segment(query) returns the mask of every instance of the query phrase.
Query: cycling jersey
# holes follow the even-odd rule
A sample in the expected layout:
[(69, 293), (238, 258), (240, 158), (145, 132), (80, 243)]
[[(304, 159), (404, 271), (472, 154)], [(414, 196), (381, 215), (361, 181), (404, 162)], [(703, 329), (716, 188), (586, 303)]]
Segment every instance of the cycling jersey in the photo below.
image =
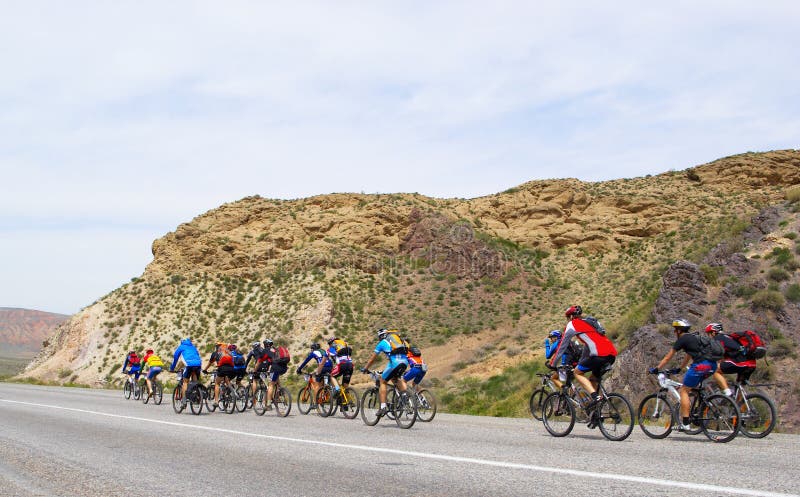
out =
[[(332, 344), (327, 351), (329, 357), (338, 364), (347, 363), (352, 363), (351, 355), (347, 354), (348, 350), (344, 350), (340, 356), (339, 351), (334, 343)], [(349, 349), (349, 347), (346, 348)]]
[(599, 334), (595, 328), (585, 321), (579, 318), (573, 318), (567, 325), (557, 349), (551, 360), (551, 364), (555, 364), (566, 352), (571, 339), (575, 336), (586, 345), (582, 354), (581, 360), (590, 357), (597, 357), (616, 356), (617, 352), (612, 342), (606, 336)]
[(144, 364), (146, 367), (151, 369), (155, 367), (161, 368), (164, 366), (163, 362), (159, 356), (155, 354), (149, 354), (145, 356)]
[(182, 340), (179, 346), (175, 351), (173, 361), (170, 367), (170, 370), (174, 370), (181, 356), (187, 367), (202, 367), (202, 361), (199, 352), (189, 338)]
[(302, 363), (298, 366), (297, 371), (300, 372), (305, 366), (308, 363), (313, 359), (319, 364), (324, 362), (323, 368), (332, 368), (332, 363), (330, 358), (325, 351), (318, 349), (310, 352)]
[(405, 350), (401, 353), (392, 353), (392, 346), (387, 339), (382, 339), (376, 346), (374, 350), (375, 355), (383, 353), (388, 359), (388, 363), (382, 375), (383, 379), (388, 380), (396, 371), (405, 371), (408, 367), (409, 362)]

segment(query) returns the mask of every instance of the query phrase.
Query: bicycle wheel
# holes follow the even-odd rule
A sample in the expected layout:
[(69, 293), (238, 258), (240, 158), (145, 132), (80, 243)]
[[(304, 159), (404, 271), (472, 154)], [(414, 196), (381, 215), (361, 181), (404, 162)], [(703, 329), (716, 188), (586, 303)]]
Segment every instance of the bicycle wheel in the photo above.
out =
[(140, 400), (141, 392), (141, 386), (139, 382), (135, 382), (133, 385), (133, 398), (136, 400)]
[(150, 399), (150, 395), (148, 394), (146, 384), (143, 384), (141, 388), (141, 399), (144, 405), (148, 403)]
[(316, 409), (318, 414), (323, 418), (331, 415), (333, 411), (335, 403), (335, 394), (333, 388), (329, 385), (324, 385), (317, 391), (316, 400)]
[(287, 417), (291, 411), (292, 405), (291, 396), (289, 390), (284, 387), (279, 387), (273, 395), (273, 403), (276, 410), (276, 414), (280, 417)]
[(203, 391), (203, 398), (206, 408), (208, 412), (213, 412), (218, 408), (214, 404), (215, 388), (215, 384), (211, 381), (208, 386), (202, 387)]
[(397, 388), (388, 388), (387, 395), (387, 411), (386, 416), (388, 419), (395, 420), (395, 406), (397, 402)]
[(364, 423), (369, 426), (373, 426), (377, 424), (380, 419), (377, 413), (380, 407), (380, 403), (378, 389), (375, 387), (371, 387), (364, 392), (361, 399), (361, 412), (360, 410), (361, 417)]
[(394, 417), (397, 424), (401, 429), (409, 429), (415, 424), (418, 414), (416, 395), (412, 395), (408, 391), (397, 394), (394, 405)]
[(345, 387), (340, 394), (340, 410), (343, 416), (347, 419), (354, 419), (359, 413), (359, 401), (357, 392), (351, 387)]
[(226, 387), (221, 387), (220, 396), (221, 397), (220, 401), (222, 405), (222, 408), (226, 413), (231, 414), (236, 411), (237, 407), (237, 399), (236, 392), (234, 387), (229, 385), (224, 386)]
[(188, 403), (192, 413), (195, 415), (199, 415), (202, 411), (204, 402), (203, 388), (202, 385), (196, 384), (193, 386), (193, 388), (191, 384), (187, 390), (187, 397)]
[(747, 404), (743, 400), (739, 403), (740, 409), (740, 432), (747, 437), (752, 438), (764, 438), (774, 429), (777, 419), (777, 413), (775, 405), (769, 397), (759, 393), (754, 393), (747, 396)]
[(161, 405), (163, 398), (163, 385), (159, 382), (153, 382), (153, 400), (155, 405)]
[(559, 392), (555, 392), (548, 395), (543, 402), (542, 413), (543, 424), (548, 432), (555, 437), (562, 437), (568, 435), (573, 429), (575, 422), (575, 411), (567, 396)]
[(130, 399), (132, 394), (132, 386), (130, 381), (126, 380), (123, 388), (123, 392), (125, 399)]
[(542, 421), (542, 410), (543, 402), (546, 397), (549, 393), (543, 388), (539, 388), (532, 393), (529, 399), (529, 411), (532, 416), (538, 421)]
[(263, 416), (266, 411), (266, 405), (265, 401), (267, 392), (266, 386), (262, 384), (257, 387), (257, 388), (253, 402), (253, 409), (256, 415)]
[(309, 385), (306, 385), (299, 390), (297, 400), (297, 406), (300, 413), (306, 415), (309, 413), (313, 406), (312, 397), (313, 391)]
[(628, 400), (620, 394), (610, 392), (597, 408), (599, 415), (599, 421), (598, 426), (602, 434), (610, 441), (621, 441), (626, 439), (632, 432), (634, 425), (633, 409)]
[(247, 409), (248, 399), (247, 391), (245, 387), (240, 385), (240, 386), (236, 387), (236, 408), (239, 412), (243, 412)]
[(418, 419), (423, 422), (431, 422), (437, 413), (438, 403), (436, 397), (432, 392), (426, 389), (421, 389), (417, 394), (417, 399)]
[(675, 414), (672, 406), (663, 393), (649, 395), (644, 398), (638, 407), (637, 414), (638, 423), (641, 429), (648, 437), (656, 439), (662, 439), (668, 436), (671, 432), (674, 426)]
[(181, 401), (182, 397), (181, 398), (182, 392), (182, 384), (178, 382), (178, 385), (174, 388), (172, 396), (172, 403), (173, 409), (175, 413), (180, 414), (183, 410), (186, 407), (182, 405)]
[(701, 427), (704, 433), (710, 440), (720, 443), (724, 443), (734, 439), (738, 433), (739, 423), (739, 409), (732, 399), (724, 395), (719, 394), (715, 394), (708, 397), (705, 401), (702, 411), (702, 418)]

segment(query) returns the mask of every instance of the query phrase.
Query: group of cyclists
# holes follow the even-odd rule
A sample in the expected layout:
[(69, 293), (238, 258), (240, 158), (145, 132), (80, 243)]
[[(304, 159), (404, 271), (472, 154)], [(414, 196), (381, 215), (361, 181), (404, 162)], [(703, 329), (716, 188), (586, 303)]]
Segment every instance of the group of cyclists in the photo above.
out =
[[(269, 338), (251, 343), (249, 352), (245, 357), (236, 345), (218, 341), (204, 367), (200, 352), (189, 336), (182, 340), (174, 352), (169, 371), (173, 373), (181, 360), (184, 365), (181, 375), (181, 409), (186, 407), (188, 382), (199, 381), (200, 372), (208, 374), (210, 368), (215, 367), (216, 376), (212, 406), (216, 409), (220, 400), (220, 385), (234, 382), (239, 387), (252, 361), (254, 373), (268, 380), (267, 399), (271, 399), (274, 391), (279, 385), (280, 377), (288, 371), (290, 359), (289, 351), (283, 346), (278, 346)], [(387, 413), (387, 382), (394, 382), (400, 391), (406, 393), (408, 381), (413, 389), (417, 389), (428, 371), (419, 347), (409, 345), (400, 335), (398, 330), (382, 328), (377, 331), (378, 342), (371, 356), (360, 371), (365, 374), (380, 355), (386, 356), (388, 363), (381, 375), (379, 417)], [(298, 375), (303, 373), (307, 365), (315, 363), (316, 367), (310, 377), (315, 398), (326, 377), (330, 378), (335, 392), (348, 387), (354, 372), (353, 350), (344, 339), (332, 336), (327, 339), (327, 349), (316, 342), (311, 344), (308, 354), (295, 370)], [(152, 349), (148, 349), (141, 359), (135, 350), (130, 350), (126, 356), (121, 371), (128, 376), (130, 381), (138, 381), (140, 375), (146, 372), (147, 396), (152, 395), (152, 384), (165, 365)], [(255, 397), (256, 382), (250, 386)], [(271, 410), (273, 406), (267, 405), (265, 410)]]

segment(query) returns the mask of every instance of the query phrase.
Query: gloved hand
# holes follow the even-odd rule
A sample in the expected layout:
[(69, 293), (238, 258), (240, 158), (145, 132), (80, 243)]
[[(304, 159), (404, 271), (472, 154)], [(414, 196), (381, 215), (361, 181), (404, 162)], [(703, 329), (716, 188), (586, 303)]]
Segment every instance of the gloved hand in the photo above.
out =
[(203, 370), (204, 375), (205, 374), (208, 374), (208, 371), (207, 370)]
[(360, 372), (366, 374), (368, 372), (367, 368), (363, 367), (361, 369), (360, 367)]
[(296, 369), (296, 374), (299, 375), (301, 374), (301, 369), (299, 368)]
[(652, 367), (648, 369), (648, 372), (651, 374), (657, 374), (658, 372), (658, 368), (654, 367)]
[(557, 370), (557, 367), (553, 366), (548, 362), (545, 363), (545, 364), (547, 368), (554, 371)]
[(670, 374), (676, 374), (680, 373), (681, 369), (679, 368), (674, 368), (667, 371)]

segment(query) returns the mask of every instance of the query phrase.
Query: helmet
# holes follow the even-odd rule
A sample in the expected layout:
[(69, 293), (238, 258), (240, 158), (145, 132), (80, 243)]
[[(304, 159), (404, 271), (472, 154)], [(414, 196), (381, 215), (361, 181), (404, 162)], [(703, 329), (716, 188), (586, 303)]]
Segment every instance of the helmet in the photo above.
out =
[(723, 331), (723, 327), (721, 323), (710, 323), (706, 326), (705, 331), (706, 333), (713, 334), (722, 333)]
[[(261, 345), (261, 342), (257, 341), (256, 341), (252, 343), (251, 344), (251, 348), (255, 348)], [(266, 343), (266, 340), (265, 341)]]
[(229, 350), (233, 351), (237, 349), (237, 346), (235, 344), (232, 344), (228, 345), (228, 350)]
[(409, 349), (411, 355), (416, 356), (421, 356), (421, 350), (416, 346), (411, 346)]
[(388, 330), (386, 328), (382, 328), (377, 331), (378, 338), (381, 339), (386, 338), (384, 337), (388, 334)]
[(267, 339), (264, 340), (263, 343), (264, 346), (269, 348), (270, 347), (273, 345), (273, 340), (267, 338)]
[(153, 354), (154, 352), (154, 350), (152, 349), (147, 349), (146, 352), (146, 354)]
[(327, 342), (329, 345), (333, 343), (336, 339), (336, 337), (334, 336), (332, 336), (327, 339)]
[(216, 345), (216, 347), (224, 346), (227, 344), (224, 342), (217, 342)]
[(312, 351), (317, 350), (319, 350), (321, 347), (319, 343), (312, 343), (310, 347)]
[(678, 329), (684, 332), (688, 331), (690, 329), (691, 325), (686, 320), (682, 319), (678, 318), (680, 319), (676, 319), (672, 322), (672, 326), (676, 329)]
[(560, 339), (561, 337), (562, 336), (560, 331), (558, 330), (553, 330), (548, 334), (548, 338), (556, 338)]
[(565, 317), (570, 318), (574, 316), (579, 316), (582, 314), (582, 310), (581, 306), (577, 305), (571, 305), (565, 312)]
[(135, 350), (130, 350), (128, 354), (135, 354)]

